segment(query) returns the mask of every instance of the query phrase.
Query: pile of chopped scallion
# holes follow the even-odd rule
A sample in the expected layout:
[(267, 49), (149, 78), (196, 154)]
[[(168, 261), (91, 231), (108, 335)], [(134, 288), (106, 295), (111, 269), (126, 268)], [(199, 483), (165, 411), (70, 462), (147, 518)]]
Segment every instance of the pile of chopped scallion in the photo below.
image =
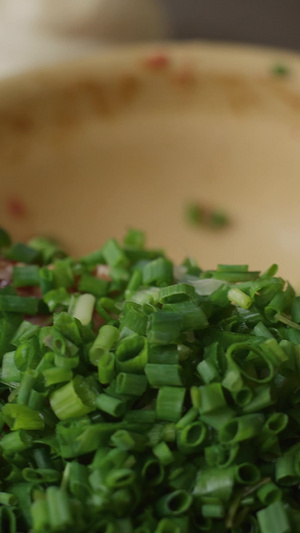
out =
[(66, 256), (55, 243), (42, 238), (34, 239), (27, 244), (12, 244), (6, 231), (0, 230), (0, 340), (1, 370), (0, 378), (1, 424), (0, 533), (64, 533), (192, 533), (196, 532), (271, 533), (298, 533), (300, 529), (300, 301), (290, 284), (276, 276), (276, 264), (264, 273), (249, 271), (246, 265), (219, 265), (215, 271), (202, 271), (195, 261), (187, 260), (180, 266), (174, 266), (161, 251), (146, 249), (142, 232), (130, 229), (121, 246), (112, 238), (99, 250), (77, 261)]

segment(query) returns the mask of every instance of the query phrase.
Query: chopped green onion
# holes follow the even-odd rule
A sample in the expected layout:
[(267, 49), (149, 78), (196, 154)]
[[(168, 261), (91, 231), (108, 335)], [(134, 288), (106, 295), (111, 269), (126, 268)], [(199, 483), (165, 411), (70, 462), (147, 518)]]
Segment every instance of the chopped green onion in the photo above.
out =
[(142, 231), (136, 229), (130, 228), (124, 238), (123, 241), (124, 246), (127, 247), (137, 249), (143, 249), (145, 244), (145, 233)]
[(158, 284), (165, 283), (170, 284), (173, 280), (173, 267), (172, 263), (168, 260), (164, 258), (158, 258), (147, 264), (145, 266), (143, 270), (143, 283), (147, 285), (154, 283)]
[(222, 409), (227, 405), (221, 385), (217, 383), (212, 383), (214, 384), (207, 385), (199, 388), (199, 410), (201, 415), (205, 415)]
[(29, 434), (22, 430), (18, 430), (11, 433), (4, 434), (0, 442), (0, 446), (4, 453), (11, 454), (18, 452), (21, 452), (25, 450), (30, 447), (32, 443), (32, 439)]
[(90, 294), (81, 294), (77, 299), (71, 313), (73, 317), (80, 321), (83, 326), (88, 325), (91, 321), (95, 303), (95, 297)]
[(250, 297), (238, 288), (233, 288), (229, 290), (227, 295), (229, 300), (236, 305), (245, 309), (247, 309), (252, 305), (252, 301)]
[(157, 417), (161, 420), (172, 421), (177, 422), (180, 418), (182, 413), (183, 405), (185, 394), (185, 389), (181, 387), (174, 387), (164, 386), (159, 389), (157, 399), (157, 403), (156, 407)]
[(63, 287), (67, 289), (74, 285), (74, 275), (71, 267), (71, 263), (69, 259), (65, 259), (57, 260), (54, 263), (53, 274), (54, 284), (56, 288)]
[(12, 404), (7, 403), (2, 409), (2, 414), (6, 423), (7, 423), (12, 430), (17, 430), (21, 429), (28, 430), (33, 430), (44, 429), (44, 422), (42, 417), (39, 412), (35, 411), (27, 406), (24, 405)]
[(5, 383), (9, 383), (20, 382), (22, 376), (21, 372), (15, 362), (15, 353), (14, 351), (12, 352), (8, 352), (3, 356), (1, 372), (1, 381)]
[(15, 243), (6, 253), (6, 258), (10, 259), (10, 260), (22, 263), (29, 264), (33, 263), (39, 259), (40, 253), (39, 251), (26, 245), (22, 243)]
[(67, 384), (51, 393), (49, 398), (51, 407), (57, 417), (61, 420), (66, 420), (70, 418), (84, 416), (93, 410), (93, 406), (89, 404), (84, 403), (84, 399), (88, 396), (88, 384), (82, 376), (77, 375), (76, 378)]
[(50, 311), (51, 312), (55, 311), (58, 307), (62, 307), (66, 308), (70, 305), (71, 296), (64, 287), (59, 287), (58, 289), (50, 290), (43, 295), (43, 299), (44, 301), (47, 305)]
[(169, 365), (159, 364), (152, 364), (148, 363), (145, 367), (145, 373), (147, 377), (149, 384), (154, 387), (160, 387), (164, 385), (180, 386), (183, 385), (184, 378), (183, 377), (183, 371), (181, 365), (177, 365), (173, 364)]
[(195, 296), (195, 291), (194, 286), (182, 283), (178, 283), (178, 284), (165, 287), (160, 290), (158, 299), (162, 303), (171, 303), (183, 301), (191, 299)]
[(285, 77), (289, 75), (291, 71), (290, 72), (290, 68), (286, 65), (282, 63), (279, 63), (272, 66), (271, 73), (275, 76), (281, 77)]
[(294, 459), (293, 455), (283, 455), (276, 460), (275, 467), (275, 479), (278, 484), (284, 486), (290, 486), (294, 485), (298, 483), (298, 477), (295, 471), (294, 464)]
[(172, 311), (177, 314), (182, 316), (182, 322), (181, 329), (184, 331), (202, 330), (208, 327), (208, 323), (207, 316), (199, 305), (192, 302), (178, 302), (180, 303), (164, 304), (163, 311)]
[(98, 335), (89, 351), (89, 357), (92, 364), (97, 365), (104, 354), (109, 351), (118, 340), (120, 335), (118, 329), (112, 326), (108, 325), (104, 325), (100, 330)]
[(109, 282), (105, 280), (98, 279), (94, 277), (89, 274), (84, 274), (81, 278), (78, 286), (78, 290), (82, 293), (88, 293), (93, 295), (96, 297), (101, 297), (106, 295), (108, 291), (109, 286)]
[(4, 492), (0, 492), (0, 504), (5, 505), (11, 506), (15, 506), (18, 502), (18, 500), (16, 496), (15, 495)]
[(121, 341), (120, 342), (116, 350), (116, 364), (118, 372), (124, 372), (140, 374), (144, 372), (144, 369), (148, 361), (148, 345), (145, 338), (141, 336), (137, 336), (133, 335), (135, 336), (130, 336)]
[(40, 281), (39, 274), (39, 270), (38, 266), (34, 265), (30, 265), (26, 266), (13, 266), (13, 285), (16, 287), (25, 287), (38, 286)]
[(208, 518), (206, 517), (217, 518), (223, 518), (225, 514), (225, 509), (224, 505), (218, 504), (203, 504), (201, 507), (201, 512), (203, 517)]
[(67, 368), (66, 369), (57, 367), (52, 367), (54, 368), (50, 368), (43, 371), (43, 375), (45, 379), (45, 387), (49, 387), (53, 385), (65, 382), (70, 381), (72, 380), (73, 374), (71, 370)]
[(249, 485), (256, 484), (260, 479), (261, 475), (259, 469), (254, 465), (250, 463), (240, 463), (236, 468), (235, 473), (235, 477), (238, 483)]
[(192, 496), (186, 491), (182, 490), (178, 490), (171, 493), (165, 495), (159, 499), (156, 505), (157, 512), (159, 516), (179, 516), (187, 512), (190, 507), (192, 503)]
[[(11, 245), (8, 235), (0, 233), (0, 247), (5, 258), (26, 264), (11, 264), (4, 258), (3, 267), (13, 272), (13, 281), (5, 279), (0, 294), (0, 395), (1, 463), (0, 532), (32, 531), (38, 533), (101, 531), (108, 533), (188, 533), (192, 531), (231, 531), (235, 533), (298, 533), (300, 518), (299, 496), (300, 462), (299, 430), (300, 376), (300, 300), (292, 287), (277, 275), (277, 265), (273, 265), (261, 275), (244, 265), (218, 265), (217, 270), (203, 271), (192, 259), (177, 268), (161, 251), (144, 249), (144, 234), (131, 229), (120, 246), (113, 238), (99, 250), (78, 261), (64, 255), (56, 244), (43, 239), (35, 239), (27, 245)], [(104, 268), (107, 279), (98, 279), (93, 273)]]
[(145, 376), (120, 372), (117, 377), (116, 382), (116, 392), (119, 394), (125, 394), (139, 397), (143, 395), (146, 390), (147, 386), (147, 380)]
[(292, 532), (288, 515), (286, 509), (281, 501), (276, 501), (267, 507), (261, 510), (257, 514), (258, 521), (262, 533), (268, 533), (272, 532), (277, 533), (290, 533)]
[(100, 394), (96, 400), (96, 404), (98, 408), (106, 413), (107, 413), (114, 417), (120, 417), (124, 412), (126, 408), (126, 407), (123, 401), (117, 398), (115, 398), (106, 394)]
[(126, 256), (118, 244), (116, 240), (110, 238), (102, 248), (102, 254), (105, 260), (110, 267), (127, 266), (128, 260)]
[(259, 434), (262, 427), (263, 421), (263, 417), (257, 414), (253, 415), (249, 414), (238, 418), (234, 418), (225, 423), (220, 430), (219, 434), (219, 438), (220, 442), (228, 444), (230, 443), (239, 442), (250, 439)]
[(107, 352), (103, 354), (99, 360), (98, 365), (98, 378), (100, 383), (105, 385), (110, 383), (113, 379), (115, 375), (115, 358), (114, 354), (110, 352)]
[(263, 504), (267, 506), (277, 501), (280, 501), (282, 497), (282, 491), (275, 483), (271, 482), (265, 484), (258, 489), (257, 494), (258, 497), (262, 503)]
[(148, 336), (149, 342), (154, 344), (165, 345), (176, 342), (178, 341), (182, 324), (182, 315), (181, 313), (162, 311), (157, 311), (151, 315), (150, 325), (149, 327)]
[(65, 491), (58, 487), (52, 486), (47, 489), (46, 494), (47, 509), (51, 528), (55, 531), (60, 530), (69, 526), (73, 523), (71, 508), (70, 502), (67, 495)]
[(32, 369), (27, 369), (22, 375), (22, 376), (18, 393), (17, 402), (19, 404), (29, 405), (28, 404), (29, 400), (32, 389), (38, 376), (38, 372), (37, 371)]
[(38, 314), (39, 302), (41, 301), (35, 297), (29, 297), (10, 295), (6, 295), (0, 294), (0, 312), (20, 313), (30, 315), (34, 315)]
[(145, 447), (147, 443), (147, 439), (145, 436), (138, 433), (130, 432), (124, 429), (124, 430), (121, 429), (114, 433), (111, 438), (111, 442), (117, 447), (122, 450), (126, 451), (130, 450), (134, 450), (139, 452), (144, 451)]
[(11, 244), (11, 238), (7, 231), (4, 228), (0, 227), (0, 249), (9, 247)]
[(147, 315), (143, 312), (140, 306), (136, 305), (136, 307), (131, 306), (124, 309), (124, 316), (121, 321), (121, 325), (122, 329), (125, 328), (140, 335), (144, 335), (146, 334), (148, 319)]
[(177, 441), (178, 450), (184, 454), (191, 454), (196, 452), (200, 450), (204, 442), (207, 432), (206, 426), (200, 421), (196, 421), (186, 426), (180, 431), (178, 432)]
[(154, 455), (158, 458), (159, 462), (163, 465), (167, 465), (175, 461), (175, 457), (173, 453), (165, 442), (161, 442), (154, 446), (153, 451)]

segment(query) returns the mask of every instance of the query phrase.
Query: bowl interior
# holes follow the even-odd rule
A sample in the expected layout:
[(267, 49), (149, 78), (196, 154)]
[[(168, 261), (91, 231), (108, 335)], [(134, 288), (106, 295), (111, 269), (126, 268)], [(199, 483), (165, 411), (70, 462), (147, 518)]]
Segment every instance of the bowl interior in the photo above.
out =
[[(0, 87), (0, 126), (1, 224), (7, 227), (16, 239), (26, 239), (36, 233), (57, 237), (75, 256), (90, 251), (111, 237), (121, 238), (129, 226), (147, 231), (149, 246), (164, 247), (173, 260), (180, 261), (186, 256), (195, 256), (204, 268), (214, 268), (217, 263), (249, 263), (251, 268), (263, 270), (276, 261), (280, 266), (280, 273), (300, 288), (300, 178), (300, 58), (296, 55), (277, 51), (205, 44), (124, 47), (83, 61), (25, 75), (3, 82)], [(217, 230), (202, 226), (192, 226), (186, 221), (185, 212), (189, 203), (225, 211), (231, 220), (228, 226)], [(287, 75), (275, 75), (272, 68), (281, 63), (290, 69)]]

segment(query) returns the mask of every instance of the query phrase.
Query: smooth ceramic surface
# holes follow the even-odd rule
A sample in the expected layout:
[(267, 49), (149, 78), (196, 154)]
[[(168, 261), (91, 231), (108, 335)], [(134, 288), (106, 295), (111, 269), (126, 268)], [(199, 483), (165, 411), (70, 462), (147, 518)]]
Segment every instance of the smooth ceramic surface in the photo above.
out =
[[(147, 230), (149, 246), (165, 247), (172, 258), (179, 262), (187, 255), (195, 256), (205, 268), (214, 268), (217, 263), (249, 263), (251, 268), (264, 269), (274, 262), (280, 263), (280, 273), (300, 287), (300, 62), (298, 55), (271, 50), (196, 43), (185, 45), (128, 46), (78, 62), (5, 80), (0, 86), (0, 164), (1, 190), (0, 205), (1, 221), (19, 240), (41, 233), (57, 237), (76, 255), (90, 251), (112, 236), (121, 238), (129, 226)], [(185, 220), (184, 209), (192, 201), (224, 209), (231, 217), (231, 225), (219, 231), (192, 227)], [(290, 71), (289, 76), (279, 77), (272, 74), (272, 67), (279, 63), (287, 65)]]

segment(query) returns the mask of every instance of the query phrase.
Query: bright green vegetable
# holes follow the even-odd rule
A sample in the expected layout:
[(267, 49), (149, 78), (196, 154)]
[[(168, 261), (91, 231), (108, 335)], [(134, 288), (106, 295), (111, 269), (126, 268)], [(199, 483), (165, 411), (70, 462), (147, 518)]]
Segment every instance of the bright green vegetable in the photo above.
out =
[[(0, 247), (6, 259), (24, 264), (14, 265), (11, 284), (0, 289), (0, 441), (1, 461), (0, 532), (27, 533), (120, 533), (191, 533), (201, 531), (243, 533), (300, 533), (300, 300), (291, 286), (277, 276), (277, 264), (260, 275), (259, 271), (249, 271), (247, 265), (218, 265), (216, 270), (203, 272), (193, 259), (185, 261), (177, 284), (177, 269), (161, 251), (145, 249), (143, 232), (130, 230), (121, 245), (111, 238), (101, 249), (77, 261), (66, 256), (57, 245), (42, 239), (34, 239), (28, 244), (12, 244), (6, 232), (0, 229)], [(106, 269), (106, 279), (97, 279), (98, 265)]]

